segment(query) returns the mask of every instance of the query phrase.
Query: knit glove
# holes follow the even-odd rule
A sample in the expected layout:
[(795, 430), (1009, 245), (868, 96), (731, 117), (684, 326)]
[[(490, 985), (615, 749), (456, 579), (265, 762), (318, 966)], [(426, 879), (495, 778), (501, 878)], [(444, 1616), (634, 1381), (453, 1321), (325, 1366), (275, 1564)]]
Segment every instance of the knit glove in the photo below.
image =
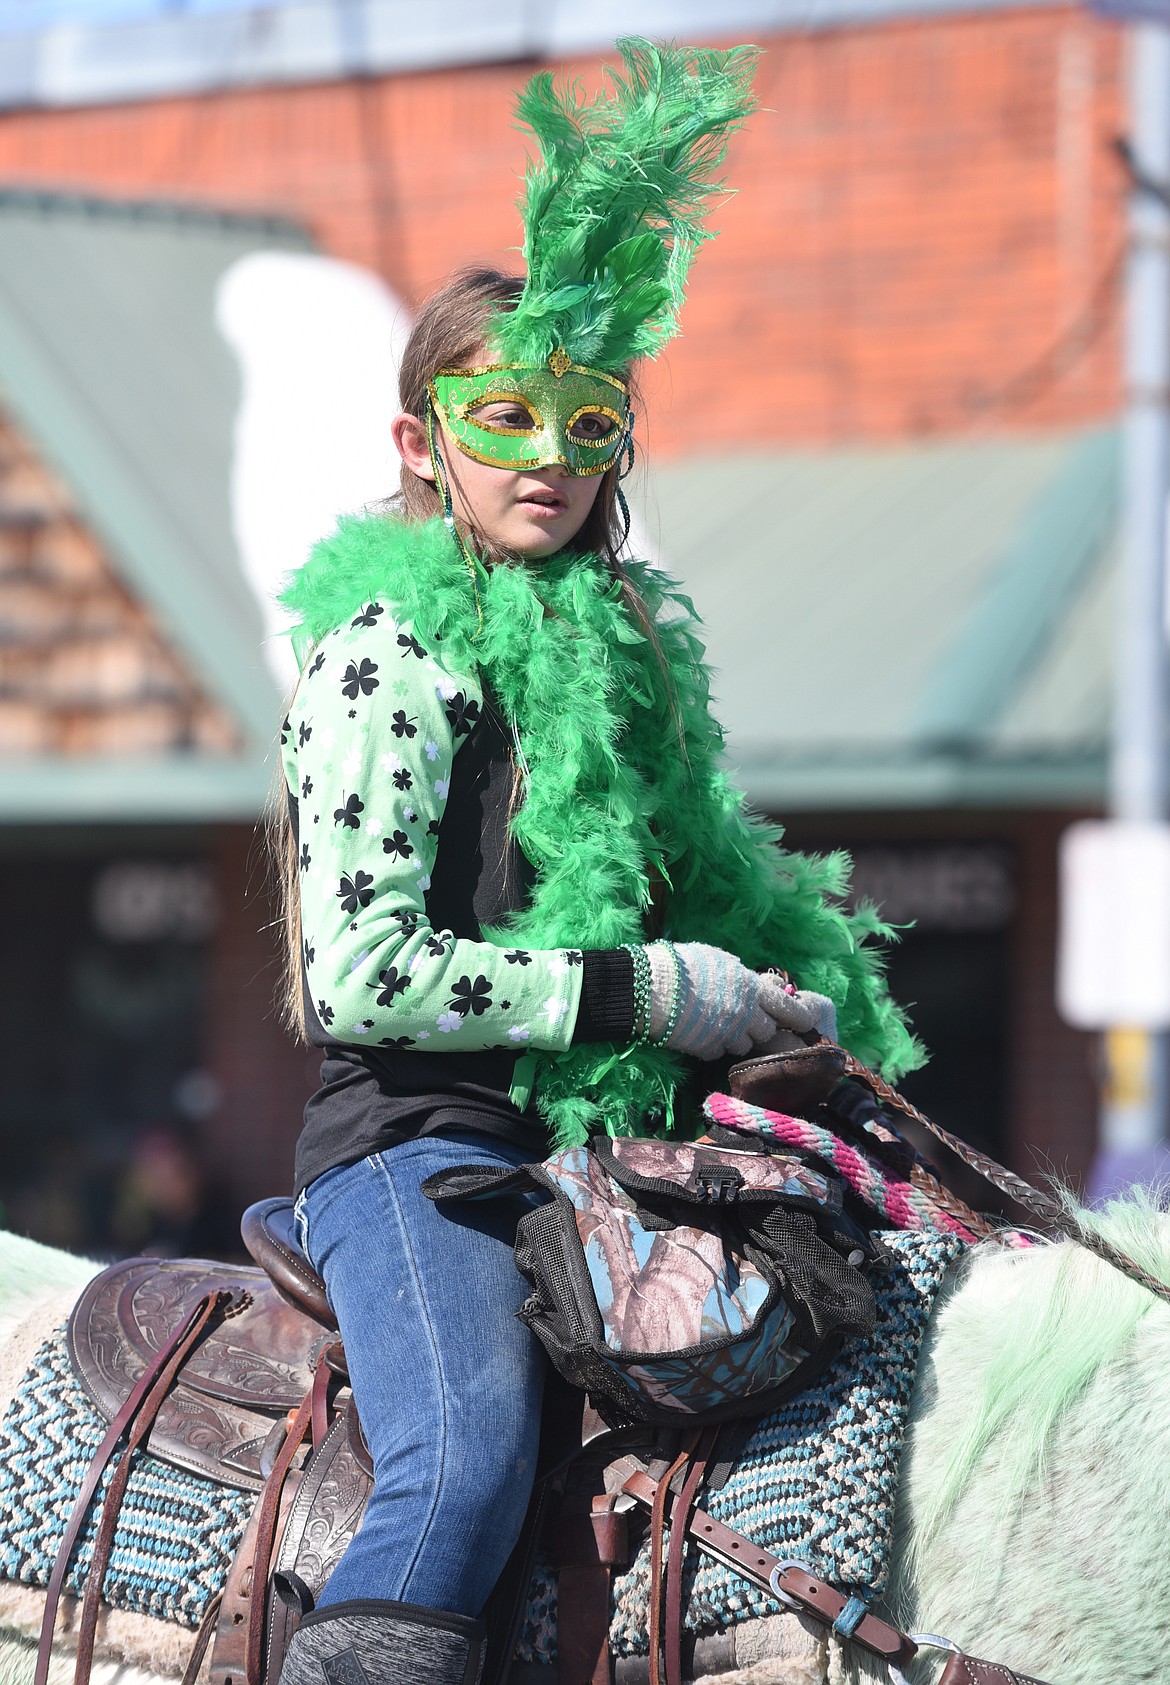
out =
[(791, 991), (776, 975), (755, 973), (727, 951), (703, 944), (657, 942), (643, 949), (650, 966), (648, 1040), (708, 1062), (726, 1055), (747, 1056), (755, 1046), (770, 1043), (782, 1029), (800, 1032), (820, 1027), (817, 1002), (832, 1011), (832, 1005), (824, 997)]

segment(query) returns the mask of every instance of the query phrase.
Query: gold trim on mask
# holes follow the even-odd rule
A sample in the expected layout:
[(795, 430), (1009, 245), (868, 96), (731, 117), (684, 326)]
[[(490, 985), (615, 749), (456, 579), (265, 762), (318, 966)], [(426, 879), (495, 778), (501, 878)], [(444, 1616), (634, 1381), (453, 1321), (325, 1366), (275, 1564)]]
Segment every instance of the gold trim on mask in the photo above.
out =
[[(465, 377), (530, 369), (539, 365), (513, 363), (443, 368), (436, 370), (432, 379)], [(617, 376), (589, 366), (567, 363), (558, 378), (568, 371), (595, 377), (609, 383), (628, 397), (630, 393), (629, 385)]]
[(613, 442), (614, 432), (625, 428), (626, 418), (606, 406), (597, 404), (590, 404), (581, 407), (571, 415), (565, 425), (565, 432), (570, 434), (576, 422), (586, 415), (602, 415), (611, 420), (614, 425), (607, 433), (597, 438), (574, 436), (574, 444), (588, 448), (608, 448)]
[[(545, 424), (543, 418), (529, 399), (522, 394), (503, 391), (450, 406), (459, 419), (472, 419), (475, 426), (485, 431), (512, 437), (523, 436), (529, 429), (513, 427), (481, 419), (474, 415), (475, 410), (494, 403), (512, 403), (523, 409), (528, 415), (534, 431), (543, 431)], [(587, 407), (579, 413), (590, 413)]]

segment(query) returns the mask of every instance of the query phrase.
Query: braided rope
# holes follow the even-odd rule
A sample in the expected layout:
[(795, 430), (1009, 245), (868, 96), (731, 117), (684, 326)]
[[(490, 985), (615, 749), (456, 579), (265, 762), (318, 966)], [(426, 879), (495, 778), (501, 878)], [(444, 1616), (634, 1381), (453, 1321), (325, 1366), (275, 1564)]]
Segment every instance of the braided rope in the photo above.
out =
[(809, 1150), (832, 1165), (857, 1195), (896, 1229), (955, 1234), (970, 1244), (977, 1238), (971, 1229), (939, 1207), (929, 1195), (909, 1182), (899, 1179), (827, 1129), (814, 1123), (762, 1108), (725, 1094), (712, 1094), (705, 1104), (705, 1112), (714, 1122), (739, 1131), (773, 1138), (788, 1146)]
[(1170, 1301), (1170, 1285), (1160, 1280), (1082, 1221), (1076, 1214), (1051, 1195), (1043, 1192), (934, 1122), (880, 1077), (851, 1055), (846, 1054), (846, 1072), (866, 1083), (877, 1098), (891, 1105), (918, 1123), (988, 1181), (1066, 1238), (1079, 1244), (1115, 1269), (1163, 1300)]

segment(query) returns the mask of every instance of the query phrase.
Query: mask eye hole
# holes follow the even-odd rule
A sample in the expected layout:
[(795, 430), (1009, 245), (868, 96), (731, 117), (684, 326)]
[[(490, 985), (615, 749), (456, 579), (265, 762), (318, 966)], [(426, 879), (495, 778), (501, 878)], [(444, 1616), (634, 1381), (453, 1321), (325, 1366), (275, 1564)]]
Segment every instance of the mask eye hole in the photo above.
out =
[(519, 394), (508, 393), (486, 397), (463, 411), (465, 418), (479, 427), (491, 432), (510, 435), (522, 435), (539, 430), (542, 425), (541, 419), (528, 401)]
[(615, 411), (599, 405), (582, 407), (571, 416), (566, 427), (567, 434), (575, 443), (592, 448), (608, 446), (614, 443), (624, 425), (624, 419)]

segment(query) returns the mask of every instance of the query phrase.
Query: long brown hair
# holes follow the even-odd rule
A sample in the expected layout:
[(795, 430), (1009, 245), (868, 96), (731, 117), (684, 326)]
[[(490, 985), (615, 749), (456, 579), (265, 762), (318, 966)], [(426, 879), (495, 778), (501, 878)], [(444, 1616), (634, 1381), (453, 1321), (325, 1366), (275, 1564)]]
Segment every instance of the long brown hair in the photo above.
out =
[[(439, 369), (467, 367), (482, 356), (496, 312), (514, 307), (524, 285), (521, 278), (488, 268), (471, 267), (458, 272), (422, 306), (413, 326), (399, 367), (400, 408), (425, 422), (429, 382)], [(284, 951), (284, 984), (281, 994), (282, 1015), (292, 1032), (303, 1040), (306, 1034), (302, 987), (302, 945), (297, 848), (280, 766), (267, 818), (267, 830), (278, 883)], [(622, 566), (620, 554), (624, 538), (616, 468), (605, 472), (591, 510), (574, 541), (574, 547), (600, 555), (618, 585), (628, 610), (647, 637), (667, 678), (651, 613)], [(434, 482), (417, 475), (403, 463), (400, 492), (381, 506), (388, 514), (420, 524), (443, 512), (440, 496)], [(487, 560), (493, 559), (490, 546), (482, 546)]]
[[(425, 422), (428, 402), (428, 383), (440, 368), (465, 368), (483, 357), (493, 318), (498, 311), (514, 308), (524, 284), (521, 278), (488, 268), (472, 267), (456, 272), (448, 283), (426, 301), (415, 322), (402, 358), (399, 374), (399, 396), (402, 409)], [(615, 469), (605, 474), (589, 514), (574, 541), (574, 546), (601, 555), (617, 579), (625, 580), (618, 557), (623, 537)], [(395, 501), (409, 520), (428, 520), (441, 512), (440, 495), (433, 481), (419, 477), (403, 463), (400, 498)]]

